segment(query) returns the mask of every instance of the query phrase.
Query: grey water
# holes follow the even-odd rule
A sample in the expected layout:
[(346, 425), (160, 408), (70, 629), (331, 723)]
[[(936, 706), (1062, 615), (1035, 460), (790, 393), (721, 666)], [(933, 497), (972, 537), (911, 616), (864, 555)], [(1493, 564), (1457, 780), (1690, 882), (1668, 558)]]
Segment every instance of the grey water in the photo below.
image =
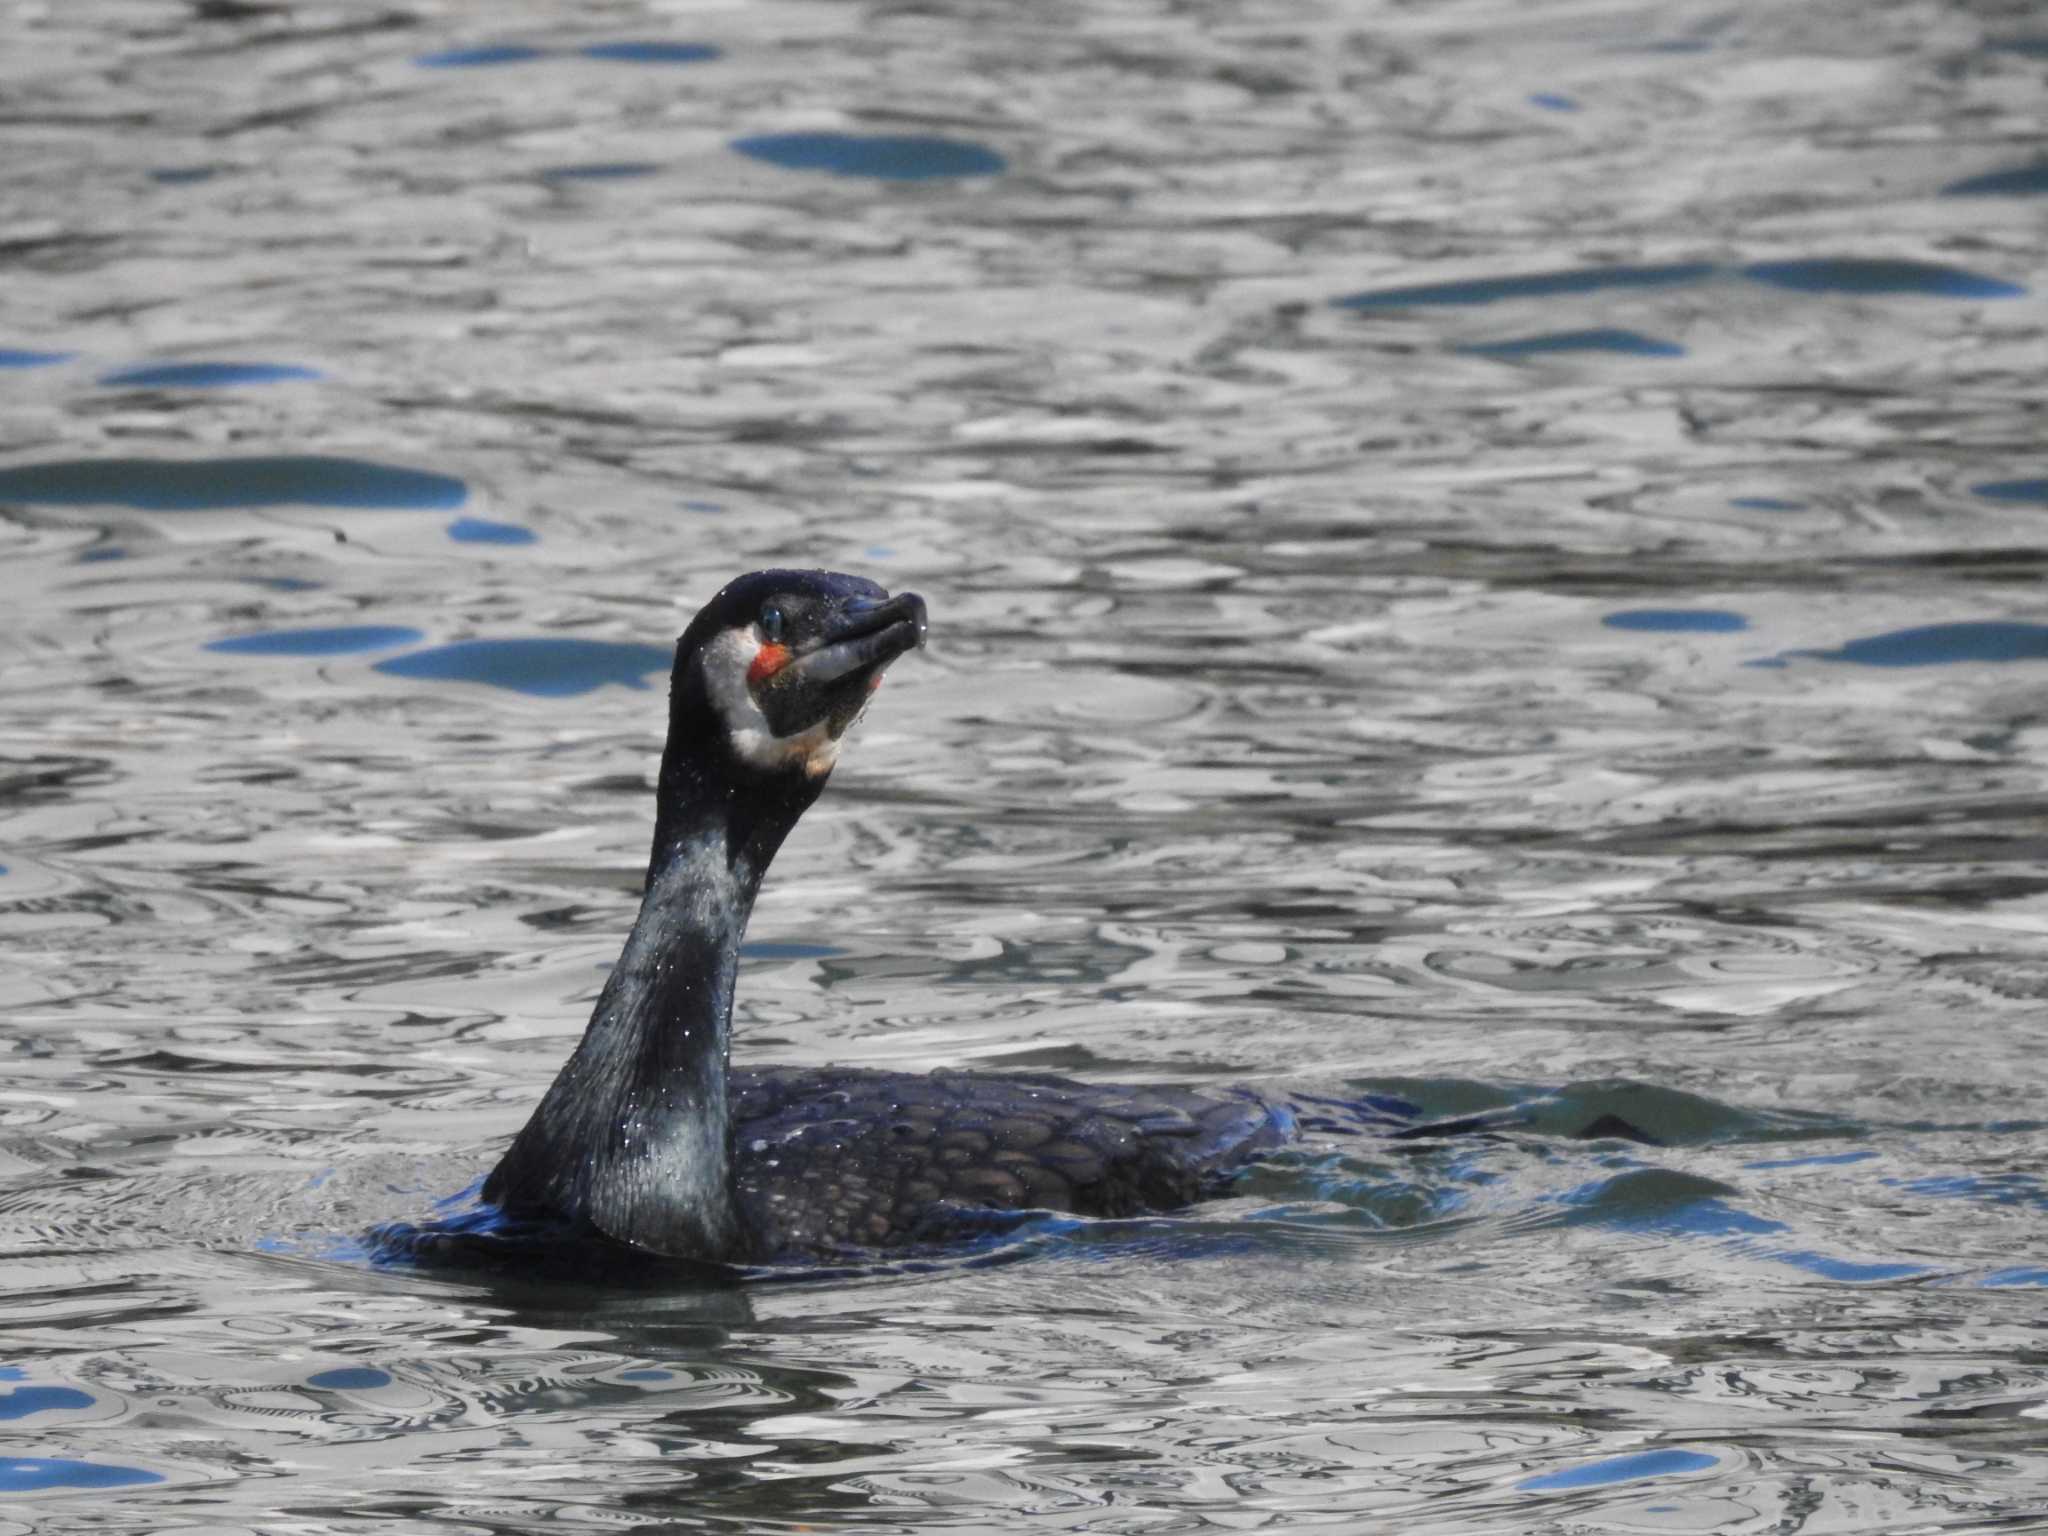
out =
[[(303, 5), (90, 1), (0, 11), (0, 1532), (745, 1530), (1954, 1532), (2048, 1530), (2048, 709), (2046, 22), (2023, 4), (1378, 1)], [(763, 893), (740, 990), (738, 1059), (1288, 1085), (1451, 1115), (1518, 1106), (1498, 1134), (1413, 1145), (1317, 1131), (1183, 1216), (1040, 1223), (950, 1261), (704, 1284), (443, 1275), (370, 1263), (361, 1234), (462, 1195), (513, 1133), (576, 1037), (635, 906), (672, 638), (725, 576), (776, 562), (850, 569), (929, 598), (931, 648), (897, 666)], [(1572, 1137), (1612, 1114), (1657, 1143)]]

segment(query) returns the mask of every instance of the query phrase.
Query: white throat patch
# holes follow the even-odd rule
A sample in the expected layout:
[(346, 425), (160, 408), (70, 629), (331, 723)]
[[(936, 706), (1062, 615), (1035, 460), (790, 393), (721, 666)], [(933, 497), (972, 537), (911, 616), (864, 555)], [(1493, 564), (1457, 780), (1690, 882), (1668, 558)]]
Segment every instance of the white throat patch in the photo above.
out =
[(751, 624), (721, 632), (704, 647), (699, 658), (707, 693), (725, 726), (736, 756), (749, 766), (772, 771), (799, 764), (811, 777), (820, 777), (832, 769), (841, 743), (832, 737), (824, 721), (787, 736), (776, 736), (752, 695), (747, 673), (765, 643)]

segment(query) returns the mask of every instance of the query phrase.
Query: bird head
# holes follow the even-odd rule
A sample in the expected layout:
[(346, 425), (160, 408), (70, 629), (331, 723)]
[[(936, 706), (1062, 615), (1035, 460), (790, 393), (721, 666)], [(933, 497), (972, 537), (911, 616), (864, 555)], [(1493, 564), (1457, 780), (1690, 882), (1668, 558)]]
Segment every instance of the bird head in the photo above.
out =
[(672, 685), (671, 750), (679, 729), (719, 737), (729, 775), (797, 775), (819, 788), (835, 763), (841, 740), (897, 657), (924, 644), (927, 626), (924, 599), (911, 592), (892, 596), (874, 581), (826, 571), (767, 570), (730, 581), (698, 614), (680, 640)]

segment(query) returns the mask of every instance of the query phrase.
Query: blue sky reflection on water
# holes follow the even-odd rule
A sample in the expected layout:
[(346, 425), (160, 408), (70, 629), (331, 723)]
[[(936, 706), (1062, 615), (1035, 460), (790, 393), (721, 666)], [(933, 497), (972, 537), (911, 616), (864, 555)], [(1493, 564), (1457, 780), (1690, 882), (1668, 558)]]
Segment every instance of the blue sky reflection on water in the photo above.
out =
[(1750, 1161), (1744, 1166), (1757, 1170), (1809, 1167), (1839, 1166), (1877, 1159), (1881, 1155), (1871, 1150), (1856, 1150), (1840, 1153), (1811, 1155), (1798, 1157), (1759, 1159)]
[(394, 1379), (389, 1372), (373, 1367), (339, 1367), (315, 1373), (306, 1378), (306, 1386), (329, 1391), (367, 1391), (391, 1385)]
[(1987, 172), (1951, 183), (1942, 189), (1944, 195), (1962, 197), (1997, 196), (2027, 196), (2048, 195), (2048, 159), (2021, 166)]
[(108, 1490), (165, 1482), (163, 1474), (140, 1468), (107, 1463), (58, 1458), (0, 1456), (0, 1493), (24, 1494), (47, 1491), (78, 1490)]
[(1699, 1472), (1718, 1466), (1716, 1458), (1706, 1453), (1681, 1449), (1661, 1449), (1632, 1453), (1591, 1462), (1524, 1480), (1515, 1485), (1524, 1491), (1541, 1492), (1564, 1491)]
[(1830, 649), (1801, 649), (1784, 652), (1776, 664), (1796, 658), (1883, 668), (1906, 668), (1978, 663), (1998, 664), (2048, 659), (2048, 624), (2027, 621), (1981, 620), (1926, 625), (1856, 638)]
[(278, 656), (321, 656), (349, 654), (417, 643), (423, 636), (420, 631), (406, 626), (363, 625), (284, 629), (233, 636), (207, 642), (206, 650), (233, 655)]
[(1356, 310), (1440, 306), (1484, 305), (1520, 300), (1641, 291), (1701, 283), (1720, 276), (1739, 276), (1761, 284), (1803, 293), (1884, 296), (1916, 295), (1971, 300), (2019, 298), (2029, 291), (2021, 284), (1944, 263), (1906, 259), (1840, 255), (1753, 262), (1736, 268), (1705, 262), (1613, 265), (1422, 283), (1363, 291), (1332, 300), (1338, 307)]
[(448, 510), (461, 506), (469, 494), (461, 479), (429, 471), (330, 455), (294, 454), (187, 460), (127, 457), (46, 461), (0, 468), (0, 499), (43, 505), (70, 506), (116, 505), (157, 512), (263, 508), (298, 505), (338, 508), (405, 510)]
[(1533, 335), (1495, 341), (1469, 343), (1460, 348), (1467, 353), (1504, 359), (1517, 359), (1557, 354), (1593, 352), (1642, 357), (1670, 358), (1683, 356), (1686, 350), (1682, 345), (1618, 327), (1594, 327), (1582, 329)]
[(841, 176), (896, 181), (916, 181), (997, 175), (1007, 168), (1003, 156), (983, 145), (935, 136), (921, 135), (864, 135), (833, 131), (806, 131), (749, 136), (733, 140), (731, 147), (741, 155), (790, 170), (822, 171)]
[[(721, 58), (722, 50), (713, 43), (652, 39), (595, 41), (574, 47), (573, 54), (601, 62), (670, 66), (706, 63)], [(568, 54), (570, 50), (507, 42), (436, 50), (414, 56), (414, 64), (429, 69), (481, 69), (507, 65), (529, 64)]]
[(704, 43), (651, 40), (630, 40), (586, 44), (578, 51), (585, 56), (602, 61), (658, 65), (673, 65), (709, 62), (720, 57), (721, 51), (716, 46)]
[(318, 370), (293, 364), (194, 361), (137, 365), (101, 375), (99, 382), (106, 387), (146, 388), (218, 388), (316, 380), (323, 377)]
[(1601, 622), (1606, 627), (1628, 631), (1651, 633), (1738, 633), (1750, 627), (1747, 618), (1737, 612), (1715, 609), (1631, 609), (1605, 614)]
[(2048, 1268), (2038, 1267), (2016, 1267), (1997, 1271), (1985, 1277), (1982, 1282), (1985, 1286), (1994, 1288), (2013, 1287), (2048, 1287)]
[(15, 1420), (50, 1411), (90, 1409), (98, 1401), (92, 1395), (69, 1387), (36, 1385), (16, 1387), (0, 1393), (0, 1421)]
[(552, 181), (587, 181), (594, 182), (635, 180), (655, 175), (661, 169), (656, 163), (640, 161), (620, 161), (565, 165), (546, 168), (540, 173), (544, 179)]
[(1701, 282), (1715, 274), (1717, 268), (1709, 262), (1628, 264), (1410, 284), (1356, 293), (1332, 301), (1341, 308), (1360, 309), (1479, 305), (1519, 300), (1589, 295), (1602, 292), (1654, 289)]
[(2029, 291), (2020, 284), (1942, 263), (1899, 259), (1838, 256), (1801, 258), (1753, 263), (1742, 269), (1743, 275), (1762, 283), (1802, 292), (1862, 295), (1916, 295), (1960, 299), (2009, 299), (2022, 297)]
[(437, 50), (416, 56), (414, 62), (422, 67), (432, 69), (469, 69), (528, 63), (547, 57), (546, 50), (524, 44), (500, 43)]
[(1971, 489), (1975, 495), (1994, 501), (2017, 503), (2036, 503), (2048, 505), (2048, 477), (2039, 477), (1985, 482), (1974, 485)]
[(534, 530), (510, 523), (470, 517), (464, 517), (448, 525), (447, 533), (450, 539), (463, 543), (508, 546), (525, 546), (538, 542), (539, 536)]
[(553, 637), (520, 637), (470, 640), (406, 654), (377, 663), (376, 670), (398, 677), (421, 681), (476, 683), (545, 698), (568, 698), (614, 684), (635, 689), (648, 689), (650, 675), (667, 673), (675, 659), (672, 647)]

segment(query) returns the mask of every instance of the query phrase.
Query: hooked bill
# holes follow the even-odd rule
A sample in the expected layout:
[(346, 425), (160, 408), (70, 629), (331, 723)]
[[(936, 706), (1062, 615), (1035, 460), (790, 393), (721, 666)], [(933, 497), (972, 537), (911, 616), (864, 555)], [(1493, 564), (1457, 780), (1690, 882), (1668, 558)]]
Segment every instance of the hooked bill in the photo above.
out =
[(807, 649), (767, 637), (758, 621), (736, 625), (714, 636), (700, 652), (706, 691), (724, 723), (734, 755), (750, 767), (769, 771), (800, 767), (808, 776), (821, 777), (834, 767), (841, 738), (863, 711), (889, 664), (905, 651), (924, 643), (925, 605), (915, 594), (901, 594), (850, 612), (841, 610)]

